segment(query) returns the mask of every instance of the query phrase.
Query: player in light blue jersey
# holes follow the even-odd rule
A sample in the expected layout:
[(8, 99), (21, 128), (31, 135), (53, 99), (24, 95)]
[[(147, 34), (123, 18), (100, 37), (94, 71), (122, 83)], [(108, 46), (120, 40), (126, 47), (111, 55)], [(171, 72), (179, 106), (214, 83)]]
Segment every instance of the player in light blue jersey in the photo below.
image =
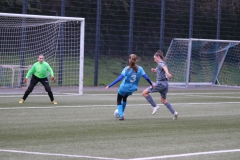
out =
[(172, 76), (169, 72), (166, 63), (165, 63), (163, 54), (159, 49), (154, 55), (154, 60), (157, 64), (157, 67), (155, 68), (151, 68), (151, 71), (156, 73), (156, 77), (155, 88), (149, 87), (142, 92), (142, 94), (146, 99), (152, 106), (153, 107), (153, 111), (152, 114), (155, 114), (159, 107), (154, 101), (150, 95), (149, 93), (159, 92), (161, 96), (161, 101), (169, 110), (173, 115), (173, 120), (176, 120), (178, 116), (178, 112), (175, 111), (172, 106), (166, 99), (166, 98), (168, 91), (168, 79), (172, 77)]
[(141, 77), (142, 76), (146, 79), (151, 86), (154, 87), (151, 81), (147, 75), (146, 74), (144, 70), (141, 66), (136, 65), (136, 62), (140, 60), (135, 54), (131, 54), (129, 57), (129, 66), (126, 66), (122, 71), (119, 77), (116, 79), (110, 84), (105, 88), (106, 90), (114, 85), (123, 79), (123, 80), (119, 88), (117, 98), (117, 105), (119, 116), (119, 120), (124, 120), (124, 112), (127, 102), (127, 98), (128, 96), (133, 94), (133, 92), (137, 91), (138, 87), (138, 84)]

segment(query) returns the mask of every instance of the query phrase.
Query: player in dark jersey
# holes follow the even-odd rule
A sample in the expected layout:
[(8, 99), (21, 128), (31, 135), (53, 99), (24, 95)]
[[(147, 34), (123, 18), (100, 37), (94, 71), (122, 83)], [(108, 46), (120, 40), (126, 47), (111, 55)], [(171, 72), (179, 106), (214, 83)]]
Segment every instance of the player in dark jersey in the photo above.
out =
[(152, 114), (155, 114), (157, 111), (159, 107), (154, 101), (150, 95), (149, 93), (159, 92), (161, 96), (161, 101), (169, 110), (173, 115), (173, 120), (176, 120), (178, 116), (178, 112), (175, 111), (172, 106), (166, 99), (166, 98), (168, 91), (168, 79), (172, 77), (172, 76), (169, 72), (166, 63), (165, 63), (163, 54), (159, 49), (154, 55), (154, 60), (157, 64), (157, 67), (155, 68), (151, 68), (151, 71), (156, 73), (156, 79), (155, 86), (154, 88), (150, 86), (141, 93), (152, 106), (153, 107), (153, 111)]

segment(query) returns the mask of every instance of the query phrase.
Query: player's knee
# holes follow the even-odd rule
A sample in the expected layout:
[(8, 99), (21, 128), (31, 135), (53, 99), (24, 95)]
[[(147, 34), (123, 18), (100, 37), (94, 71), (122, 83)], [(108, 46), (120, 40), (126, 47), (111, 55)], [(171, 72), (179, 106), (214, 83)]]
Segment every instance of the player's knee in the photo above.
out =
[(165, 104), (167, 102), (166, 99), (162, 98), (161, 99), (162, 104)]
[(149, 92), (148, 90), (145, 90), (142, 92), (142, 96), (147, 97)]

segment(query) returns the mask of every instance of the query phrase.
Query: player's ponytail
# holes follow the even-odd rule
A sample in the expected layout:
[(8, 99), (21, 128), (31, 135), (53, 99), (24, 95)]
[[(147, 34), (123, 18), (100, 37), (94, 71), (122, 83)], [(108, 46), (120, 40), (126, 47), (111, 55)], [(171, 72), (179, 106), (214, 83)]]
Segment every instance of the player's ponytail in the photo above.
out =
[(138, 72), (138, 68), (136, 64), (137, 61), (141, 61), (140, 60), (139, 56), (138, 58), (137, 55), (133, 54), (132, 53), (129, 57), (129, 66), (128, 71), (131, 67), (134, 71), (135, 69), (135, 72)]
[(160, 57), (164, 62), (165, 60), (165, 59), (162, 51), (158, 50), (154, 55), (157, 57)]

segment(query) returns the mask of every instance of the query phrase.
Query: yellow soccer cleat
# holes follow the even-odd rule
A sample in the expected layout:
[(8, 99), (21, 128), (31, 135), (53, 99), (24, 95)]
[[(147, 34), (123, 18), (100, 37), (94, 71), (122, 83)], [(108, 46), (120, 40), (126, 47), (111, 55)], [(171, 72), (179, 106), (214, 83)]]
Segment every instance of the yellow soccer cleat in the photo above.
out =
[(58, 103), (54, 100), (53, 99), (52, 104), (56, 105)]
[(24, 103), (24, 99), (22, 99), (18, 102), (21, 104)]

